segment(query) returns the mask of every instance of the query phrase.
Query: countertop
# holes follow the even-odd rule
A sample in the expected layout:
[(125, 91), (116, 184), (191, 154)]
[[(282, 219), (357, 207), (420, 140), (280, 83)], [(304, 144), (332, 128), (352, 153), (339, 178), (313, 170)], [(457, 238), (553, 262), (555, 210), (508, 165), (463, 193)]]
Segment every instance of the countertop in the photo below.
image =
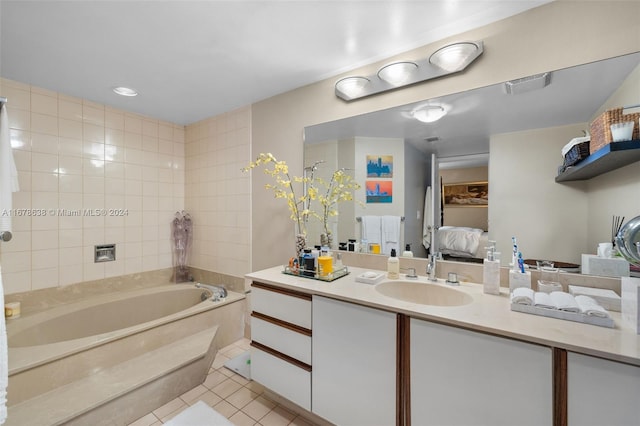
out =
[[(245, 278), (255, 281), (308, 294), (324, 296), (444, 324), (520, 340), (640, 366), (640, 336), (630, 329), (622, 326), (620, 312), (610, 312), (615, 322), (615, 329), (511, 311), (508, 289), (502, 287), (500, 295), (483, 294), (483, 285), (474, 283), (461, 282), (460, 286), (454, 287), (444, 284), (444, 280), (439, 280), (439, 284), (469, 294), (474, 301), (467, 305), (446, 307), (426, 305), (402, 301), (381, 294), (375, 290), (375, 285), (356, 282), (355, 277), (368, 270), (361, 268), (349, 267), (350, 274), (331, 282), (327, 282), (284, 274), (282, 265), (248, 274)], [(417, 282), (428, 283), (426, 277), (420, 276)], [(405, 275), (401, 274), (400, 279), (405, 279)]]

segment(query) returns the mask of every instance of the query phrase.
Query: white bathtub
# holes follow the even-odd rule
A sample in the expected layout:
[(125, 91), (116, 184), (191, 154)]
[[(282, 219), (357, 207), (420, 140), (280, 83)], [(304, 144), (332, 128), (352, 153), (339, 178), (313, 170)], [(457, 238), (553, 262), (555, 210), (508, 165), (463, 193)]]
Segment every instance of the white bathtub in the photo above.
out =
[[(13, 320), (7, 322), (7, 332), (9, 351), (9, 382), (8, 403), (9, 407), (26, 401), (62, 386), (75, 382), (96, 373), (199, 332), (218, 327), (209, 362), (213, 360), (217, 347), (223, 347), (243, 337), (244, 315), (244, 294), (230, 292), (224, 301), (202, 300), (211, 293), (188, 284), (173, 284), (91, 298), (81, 302), (71, 303)], [(207, 365), (200, 382), (206, 377)]]

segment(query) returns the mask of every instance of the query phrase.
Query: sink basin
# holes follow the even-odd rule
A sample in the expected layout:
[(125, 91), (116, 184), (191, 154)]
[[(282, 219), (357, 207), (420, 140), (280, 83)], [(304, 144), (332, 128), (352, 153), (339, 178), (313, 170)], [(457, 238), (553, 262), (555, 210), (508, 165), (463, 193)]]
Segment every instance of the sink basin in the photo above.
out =
[(436, 284), (423, 282), (395, 280), (396, 281), (386, 281), (375, 286), (375, 290), (385, 296), (400, 300), (419, 304), (439, 306), (459, 306), (468, 304), (472, 302), (473, 298), (469, 295), (461, 291), (451, 288)]

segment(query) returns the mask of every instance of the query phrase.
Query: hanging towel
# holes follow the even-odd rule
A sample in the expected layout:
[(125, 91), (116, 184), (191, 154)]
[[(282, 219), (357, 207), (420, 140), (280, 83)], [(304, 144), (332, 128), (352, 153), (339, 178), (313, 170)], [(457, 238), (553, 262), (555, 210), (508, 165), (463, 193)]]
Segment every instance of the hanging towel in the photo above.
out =
[(399, 216), (382, 216), (381, 221), (381, 230), (382, 234), (381, 249), (382, 254), (389, 255), (391, 254), (391, 249), (395, 249), (398, 257), (400, 255), (399, 246), (400, 237), (401, 217)]
[(7, 231), (11, 231), (11, 216), (10, 212), (12, 208), (12, 193), (19, 191), (18, 176), (13, 156), (9, 134), (9, 127), (8, 116), (6, 110), (6, 105), (2, 104), (0, 108), (0, 232)]
[(431, 186), (428, 186), (426, 190), (424, 203), (423, 220), (423, 245), (427, 250), (431, 247), (433, 227), (433, 209), (431, 197)]
[[(0, 319), (0, 424), (4, 424), (7, 418), (7, 400), (6, 395), (8, 383), (8, 355), (5, 317), (1, 314)], [(1, 265), (0, 268), (0, 306), (4, 306), (4, 290), (2, 282), (2, 278)]]
[(369, 243), (381, 243), (381, 216), (362, 216), (362, 239), (366, 240), (368, 244)]

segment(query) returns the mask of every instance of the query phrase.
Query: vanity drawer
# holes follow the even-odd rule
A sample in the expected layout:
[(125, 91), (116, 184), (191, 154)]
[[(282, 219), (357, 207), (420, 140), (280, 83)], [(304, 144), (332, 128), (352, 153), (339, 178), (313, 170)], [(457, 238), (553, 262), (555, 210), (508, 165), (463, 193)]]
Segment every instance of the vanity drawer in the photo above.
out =
[(251, 319), (251, 328), (252, 340), (258, 342), (275, 350), (305, 363), (311, 365), (311, 331), (295, 327), (288, 327), (287, 324), (279, 324), (270, 318), (254, 312)]
[(311, 371), (300, 367), (256, 347), (252, 343), (251, 352), (251, 361), (252, 379), (303, 408), (310, 411), (311, 409)]
[(292, 292), (273, 287), (260, 283), (254, 282), (252, 285), (252, 310), (261, 314), (287, 322), (307, 329), (311, 329), (311, 296), (302, 293)]

